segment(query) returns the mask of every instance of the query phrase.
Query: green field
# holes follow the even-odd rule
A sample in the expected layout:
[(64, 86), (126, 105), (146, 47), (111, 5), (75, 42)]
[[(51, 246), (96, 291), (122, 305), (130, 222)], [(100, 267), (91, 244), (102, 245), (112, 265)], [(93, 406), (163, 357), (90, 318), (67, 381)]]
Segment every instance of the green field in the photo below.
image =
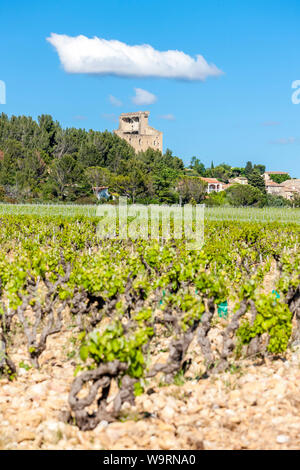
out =
[[(300, 223), (300, 208), (291, 208), (287, 207), (281, 208), (254, 208), (214, 207), (216, 208), (205, 207), (205, 216), (206, 220), (217, 221), (274, 222), (285, 223)], [(95, 205), (49, 204), (34, 205), (36, 204), (0, 204), (0, 216), (5, 215), (28, 215), (32, 214), (40, 216), (59, 216), (78, 217), (82, 216), (89, 217), (95, 217), (99, 206)]]

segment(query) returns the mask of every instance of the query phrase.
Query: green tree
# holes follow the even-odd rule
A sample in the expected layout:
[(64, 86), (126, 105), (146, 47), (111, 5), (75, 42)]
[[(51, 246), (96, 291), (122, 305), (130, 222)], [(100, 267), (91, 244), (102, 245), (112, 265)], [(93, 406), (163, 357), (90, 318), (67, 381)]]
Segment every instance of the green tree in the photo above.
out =
[(47, 153), (52, 154), (54, 147), (56, 144), (56, 134), (59, 128), (59, 124), (54, 122), (52, 117), (49, 115), (42, 115), (38, 117), (38, 122), (40, 130), (39, 136), (38, 143), (39, 148), (46, 151)]
[(5, 194), (6, 196), (5, 190), (6, 189), (2, 186), (0, 186), (0, 201), (4, 201), (5, 199)]
[(3, 160), (1, 161), (0, 172), (0, 184), (5, 185), (14, 185), (16, 182), (16, 174), (18, 170), (22, 169), (24, 161), (26, 157), (26, 151), (20, 142), (14, 139), (8, 139), (3, 147)]
[(200, 176), (204, 176), (205, 174), (205, 167), (203, 163), (197, 158), (194, 155), (191, 160), (190, 167), (192, 169), (196, 171)]
[(222, 164), (217, 166), (213, 169), (210, 172), (212, 177), (216, 178), (223, 182), (227, 183), (230, 177), (231, 173), (231, 169), (230, 165), (226, 165), (225, 163)]
[(293, 199), (291, 201), (292, 206), (295, 207), (300, 208), (300, 196), (299, 194), (295, 194), (293, 197)]
[(17, 185), (21, 188), (27, 190), (31, 195), (38, 196), (40, 184), (43, 182), (43, 177), (45, 174), (46, 165), (45, 164), (37, 151), (27, 152), (26, 158), (20, 160), (18, 169), (16, 172), (15, 180)]
[(251, 173), (252, 173), (253, 169), (253, 167), (252, 162), (248, 161), (246, 164), (244, 172), (246, 177), (248, 178)]
[(231, 167), (230, 178), (234, 178), (240, 176), (244, 176), (245, 174), (245, 169), (240, 167), (233, 167), (232, 169)]
[(148, 191), (147, 180), (143, 172), (139, 166), (138, 162), (134, 162), (136, 163), (131, 166), (131, 171), (126, 175), (117, 175), (111, 178), (111, 185), (114, 191), (121, 195), (126, 196), (134, 203), (136, 202), (137, 198), (146, 196)]
[(153, 186), (153, 192), (157, 197), (157, 201), (163, 203), (170, 204), (174, 203), (178, 201), (178, 194), (175, 189), (177, 177), (177, 172), (173, 169), (164, 167), (158, 172), (154, 172), (152, 176)]
[(266, 193), (266, 190), (264, 178), (262, 177), (258, 171), (259, 170), (253, 170), (248, 176), (248, 184), (254, 187), (259, 189), (262, 193)]
[(59, 159), (55, 159), (51, 165), (50, 168), (49, 182), (52, 188), (52, 193), (57, 194), (57, 196), (60, 200), (64, 200), (68, 199), (72, 200), (76, 194), (80, 194), (82, 189), (87, 186), (87, 181), (84, 177), (84, 173), (82, 168), (71, 155), (66, 154)]
[(266, 195), (262, 193), (259, 189), (254, 187), (250, 185), (245, 185), (235, 184), (226, 190), (228, 200), (231, 205), (236, 206), (257, 206), (261, 207), (265, 205), (267, 201)]
[(218, 192), (214, 192), (210, 193), (208, 197), (205, 201), (205, 204), (208, 206), (223, 206), (227, 204), (228, 202), (227, 195), (225, 191), (222, 191)]
[(283, 197), (278, 195), (267, 194), (267, 205), (271, 207), (279, 207), (290, 206), (292, 205), (291, 201), (290, 201)]
[(180, 197), (182, 204), (189, 203), (193, 200), (197, 203), (199, 203), (205, 199), (207, 187), (207, 183), (206, 183), (198, 177), (190, 177), (186, 176), (179, 179), (177, 186), (177, 191)]
[(172, 151), (169, 149), (167, 149), (165, 153), (165, 154), (162, 155), (161, 160), (164, 165), (178, 171), (182, 171), (184, 170), (184, 166), (183, 161), (179, 158), (173, 155)]
[(287, 174), (271, 174), (269, 175), (271, 179), (271, 180), (279, 184), (283, 183), (283, 182), (291, 179), (291, 177)]
[(257, 170), (262, 176), (265, 172), (265, 168), (266, 169), (265, 165), (259, 164), (255, 164), (254, 166), (254, 170)]
[(96, 166), (94, 167), (90, 167), (86, 169), (85, 170), (85, 174), (92, 187), (106, 186), (110, 186), (114, 176), (114, 174), (110, 172), (107, 168)]

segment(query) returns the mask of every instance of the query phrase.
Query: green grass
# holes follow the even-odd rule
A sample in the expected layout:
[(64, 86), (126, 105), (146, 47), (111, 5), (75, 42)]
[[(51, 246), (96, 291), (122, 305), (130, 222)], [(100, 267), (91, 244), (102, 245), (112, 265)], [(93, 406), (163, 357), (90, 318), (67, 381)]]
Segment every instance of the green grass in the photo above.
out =
[(53, 204), (0, 204), (0, 215), (13, 215), (17, 216), (22, 215), (26, 215), (53, 216), (60, 216), (81, 217), (79, 216), (95, 217), (97, 212), (98, 205)]
[(279, 208), (273, 207), (257, 208), (247, 207), (249, 208), (239, 207), (238, 208), (232, 207), (215, 207), (213, 208), (205, 207), (205, 219), (213, 221), (234, 221), (257, 222), (267, 222), (295, 223), (300, 224), (300, 208), (295, 208), (285, 207)]

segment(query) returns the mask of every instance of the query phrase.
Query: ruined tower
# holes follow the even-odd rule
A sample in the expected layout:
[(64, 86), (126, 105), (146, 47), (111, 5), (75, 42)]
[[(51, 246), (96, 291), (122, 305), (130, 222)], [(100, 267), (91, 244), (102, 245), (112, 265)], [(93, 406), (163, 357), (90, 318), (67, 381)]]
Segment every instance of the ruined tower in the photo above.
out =
[(115, 134), (124, 139), (134, 148), (136, 152), (147, 150), (149, 147), (162, 152), (162, 132), (159, 131), (149, 126), (148, 122), (149, 112), (143, 112), (128, 113), (122, 113), (119, 118), (119, 128), (114, 131)]

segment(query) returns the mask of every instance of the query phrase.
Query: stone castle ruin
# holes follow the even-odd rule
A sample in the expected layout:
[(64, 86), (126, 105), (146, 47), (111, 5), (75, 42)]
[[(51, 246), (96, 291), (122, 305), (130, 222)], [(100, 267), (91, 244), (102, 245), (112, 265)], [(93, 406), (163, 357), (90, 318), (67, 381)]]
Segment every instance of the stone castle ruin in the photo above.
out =
[(150, 113), (147, 111), (145, 112), (122, 113), (119, 118), (119, 128), (114, 131), (115, 134), (124, 139), (133, 147), (136, 152), (144, 151), (150, 148), (161, 151), (162, 153), (162, 139), (163, 133), (149, 126), (148, 119)]

